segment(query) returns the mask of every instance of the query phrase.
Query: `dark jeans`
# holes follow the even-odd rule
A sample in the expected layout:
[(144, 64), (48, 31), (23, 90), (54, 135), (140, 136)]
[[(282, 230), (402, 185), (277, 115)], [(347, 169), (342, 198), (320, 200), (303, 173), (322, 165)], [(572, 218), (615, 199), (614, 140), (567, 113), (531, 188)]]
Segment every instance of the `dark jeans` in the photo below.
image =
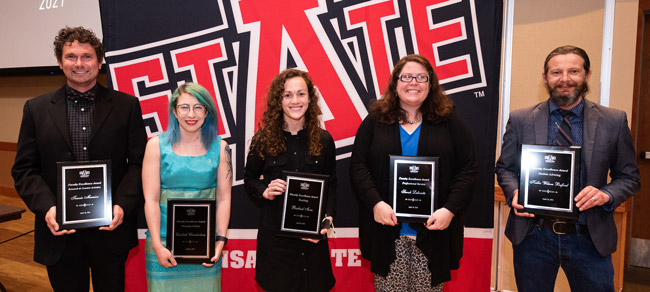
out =
[(518, 245), (513, 245), (513, 258), (515, 274), (518, 291), (522, 292), (535, 291), (553, 291), (559, 267), (563, 269), (568, 279), (571, 291), (614, 291), (613, 277), (614, 273), (611, 256), (603, 257), (596, 250), (588, 234), (571, 234), (559, 235), (548, 229), (533, 224), (524, 240)]

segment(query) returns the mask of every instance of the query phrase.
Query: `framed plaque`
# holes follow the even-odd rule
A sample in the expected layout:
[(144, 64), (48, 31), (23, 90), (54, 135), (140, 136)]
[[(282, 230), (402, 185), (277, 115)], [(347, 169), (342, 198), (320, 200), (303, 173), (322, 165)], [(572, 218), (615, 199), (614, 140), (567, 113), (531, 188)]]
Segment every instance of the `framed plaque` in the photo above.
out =
[(167, 247), (178, 263), (193, 264), (209, 263), (215, 252), (216, 212), (216, 201), (213, 199), (167, 199), (167, 236), (166, 240)]
[(320, 233), (325, 215), (324, 205), (326, 201), (327, 185), (328, 175), (284, 171), (286, 185), (286, 189), (282, 199), (283, 201), (282, 216), (280, 230), (280, 235), (304, 238), (323, 239), (325, 236)]
[(433, 213), (435, 209), (435, 205), (437, 189), (437, 168), (439, 161), (439, 157), (409, 156), (402, 156), (390, 155), (390, 172), (389, 181), (391, 189), (392, 198), (392, 202), (391, 206), (396, 214), (398, 221), (403, 222), (426, 222)]
[(111, 184), (111, 160), (99, 160), (97, 161), (73, 162), (57, 162), (57, 210), (56, 215), (60, 230), (91, 228), (110, 225), (113, 215)]
[(569, 147), (545, 145), (535, 145), (521, 144), (521, 162), (520, 185), (518, 199), (518, 203), (524, 207), (524, 212), (535, 214), (571, 219), (577, 219), (578, 213), (574, 199), (579, 191), (581, 156), (581, 147), (573, 146)]

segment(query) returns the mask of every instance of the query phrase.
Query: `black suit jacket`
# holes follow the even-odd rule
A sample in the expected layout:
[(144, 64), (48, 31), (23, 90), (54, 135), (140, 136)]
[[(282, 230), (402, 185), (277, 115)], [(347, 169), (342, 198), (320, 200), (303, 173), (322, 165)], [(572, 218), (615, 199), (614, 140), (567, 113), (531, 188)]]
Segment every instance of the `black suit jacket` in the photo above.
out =
[[(635, 151), (625, 112), (601, 106), (585, 99), (584, 111), (582, 165), (586, 185), (607, 190), (613, 197), (613, 208), (617, 207), (640, 189), (640, 175), (635, 159)], [(501, 155), (496, 165), (498, 182), (505, 194), (507, 202), (511, 207), (514, 193), (519, 187), (520, 157), (520, 144), (547, 144), (549, 109), (548, 100), (534, 106), (511, 112), (503, 139)], [(602, 256), (608, 256), (616, 250), (617, 232), (612, 212), (608, 212), (602, 207), (594, 207), (585, 211), (589, 232), (595, 247)], [(532, 222), (531, 218), (516, 216), (511, 209), (506, 227), (505, 234), (515, 246), (523, 241)], [(612, 181), (607, 181), (608, 172)]]
[[(60, 258), (66, 246), (68, 235), (54, 236), (47, 227), (44, 216), (51, 207), (56, 205), (57, 170), (56, 161), (76, 161), (73, 153), (66, 112), (65, 86), (58, 90), (29, 100), (25, 103), (17, 147), (17, 152), (12, 172), (16, 190), (31, 211), (35, 213), (35, 243), (34, 260), (45, 265), (54, 265)], [(141, 167), (147, 138), (138, 99), (132, 96), (108, 89), (98, 84), (96, 92), (93, 127), (88, 148), (90, 160), (99, 160), (110, 159), (112, 163), (112, 200), (114, 205), (119, 205), (125, 212), (123, 223), (113, 231), (101, 232), (114, 255), (124, 253), (137, 244), (136, 210), (142, 204)]]

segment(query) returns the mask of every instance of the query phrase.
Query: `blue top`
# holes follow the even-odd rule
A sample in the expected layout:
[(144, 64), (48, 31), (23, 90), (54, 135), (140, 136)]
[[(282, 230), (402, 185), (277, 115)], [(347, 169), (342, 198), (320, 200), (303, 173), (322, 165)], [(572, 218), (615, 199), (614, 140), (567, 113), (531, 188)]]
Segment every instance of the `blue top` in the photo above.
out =
[(172, 198), (201, 199), (215, 199), (215, 194), (217, 182), (217, 171), (220, 159), (220, 147), (221, 137), (217, 137), (206, 154), (199, 156), (186, 156), (178, 155), (173, 151), (172, 146), (165, 134), (159, 136), (160, 162), (160, 179), (161, 183), (160, 200), (160, 209), (161, 219), (160, 230), (161, 240), (165, 242), (167, 231), (167, 199)]
[(160, 137), (159, 143), (160, 145), (161, 164), (160, 166), (161, 172), (160, 176), (161, 188), (168, 189), (199, 189), (212, 188), (216, 187), (217, 170), (220, 159), (220, 137), (217, 137), (206, 154), (199, 156), (184, 156), (178, 155), (173, 151), (172, 146), (167, 137)]
[[(417, 156), (417, 152), (419, 140), (421, 124), (410, 134), (400, 125), (400, 136), (402, 152), (402, 156)], [(411, 235), (416, 236), (417, 232), (409, 226), (409, 223), (403, 222), (401, 224), (400, 235)]]
[[(183, 156), (175, 153), (166, 133), (159, 136), (160, 162), (160, 180), (161, 184), (160, 193), (160, 239), (163, 246), (167, 246), (167, 231), (168, 199), (173, 198), (198, 199), (216, 199), (217, 172), (220, 160), (221, 138), (217, 137), (204, 155), (196, 156)], [(145, 260), (147, 276), (148, 291), (221, 291), (221, 257), (210, 269), (201, 265), (189, 264), (180, 264), (172, 268), (165, 268), (159, 264), (151, 243), (151, 235), (148, 230), (145, 242)]]

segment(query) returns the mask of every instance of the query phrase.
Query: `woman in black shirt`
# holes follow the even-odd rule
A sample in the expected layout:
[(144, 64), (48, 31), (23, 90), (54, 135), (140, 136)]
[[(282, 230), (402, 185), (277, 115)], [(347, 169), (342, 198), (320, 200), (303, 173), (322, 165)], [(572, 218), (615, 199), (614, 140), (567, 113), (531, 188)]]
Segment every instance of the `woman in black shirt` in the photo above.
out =
[(288, 69), (275, 76), (267, 93), (267, 107), (259, 124), (258, 130), (252, 139), (245, 169), (244, 181), (247, 194), (261, 209), (257, 240), (256, 281), (265, 291), (328, 291), (333, 288), (335, 281), (332, 271), (326, 234), (326, 229), (321, 230), (322, 240), (279, 236), (283, 198), (287, 183), (283, 179), (283, 170), (322, 174), (328, 175), (325, 209), (327, 223), (331, 223), (335, 212), (336, 186), (335, 145), (330, 133), (320, 127), (318, 97), (310, 77), (304, 72), (294, 69)]

